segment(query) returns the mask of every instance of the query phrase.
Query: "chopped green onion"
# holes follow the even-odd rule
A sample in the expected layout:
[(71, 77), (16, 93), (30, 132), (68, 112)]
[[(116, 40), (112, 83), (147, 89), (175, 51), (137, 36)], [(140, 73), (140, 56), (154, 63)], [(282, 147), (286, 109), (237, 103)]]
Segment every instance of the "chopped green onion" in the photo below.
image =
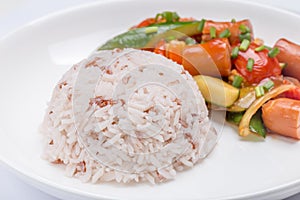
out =
[(216, 28), (214, 27), (210, 27), (210, 37), (213, 38), (211, 39), (216, 38)]
[(236, 23), (236, 19), (232, 18), (234, 19), (231, 19), (231, 23)]
[(231, 36), (231, 31), (230, 33), (229, 29), (226, 29), (220, 33), (219, 36), (221, 38), (227, 38)]
[(287, 63), (279, 63), (281, 69), (284, 69), (287, 65)]
[(206, 20), (204, 19), (202, 19), (199, 24), (198, 29), (198, 30), (201, 34), (202, 32), (203, 31)]
[(238, 47), (234, 47), (232, 50), (231, 54), (231, 58), (234, 59), (238, 57), (239, 49)]
[(264, 82), (263, 88), (267, 90), (268, 92), (273, 86), (274, 88), (274, 82), (272, 80), (268, 80), (265, 84)]
[(249, 72), (251, 72), (253, 69), (254, 63), (254, 59), (253, 58), (249, 58), (247, 62), (247, 66), (246, 67)]
[(196, 44), (196, 41), (192, 38), (189, 37), (185, 39), (185, 42), (187, 45), (191, 45)]
[(242, 34), (249, 33), (251, 32), (250, 28), (247, 26), (243, 24), (242, 23), (239, 27), (239, 31), (240, 30)]
[(240, 88), (241, 84), (243, 81), (243, 77), (239, 76), (240, 75), (235, 75), (233, 80), (232, 85), (237, 88)]
[(264, 90), (262, 86), (257, 86), (256, 88), (255, 86), (255, 91), (256, 97), (260, 97), (264, 95)]
[(158, 31), (158, 27), (156, 26), (150, 26), (152, 27), (147, 27), (145, 28), (145, 32), (146, 34), (155, 33)]
[(179, 21), (180, 18), (178, 14), (176, 13), (178, 12), (172, 12), (172, 17), (174, 21)]
[(268, 54), (269, 57), (272, 58), (276, 57), (279, 53), (280, 52), (279, 48), (275, 47), (276, 48), (271, 49)]
[(256, 48), (255, 49), (256, 52), (259, 52), (265, 49), (266, 47), (263, 45), (260, 46)]
[(247, 51), (248, 47), (249, 49), (250, 41), (248, 39), (244, 39), (241, 44), (239, 48), (239, 50), (243, 51)]
[(239, 37), (240, 41), (244, 41), (242, 40), (246, 39), (250, 41), (251, 41), (251, 34), (250, 33), (246, 33), (244, 34), (240, 34)]
[(167, 11), (163, 13), (163, 17), (165, 18), (167, 23), (170, 22), (174, 21), (173, 20), (173, 16), (172, 12)]
[(166, 11), (162, 13), (158, 13), (155, 18), (156, 22), (160, 16), (161, 17), (166, 20), (167, 23), (174, 22), (180, 21), (179, 20), (180, 18), (176, 12), (174, 12)]

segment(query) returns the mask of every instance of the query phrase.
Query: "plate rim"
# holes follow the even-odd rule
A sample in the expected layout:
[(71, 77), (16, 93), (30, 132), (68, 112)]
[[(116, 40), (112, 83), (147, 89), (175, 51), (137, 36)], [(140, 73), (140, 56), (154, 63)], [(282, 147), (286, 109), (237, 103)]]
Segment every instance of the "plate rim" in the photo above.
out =
[[(113, 196), (107, 196), (103, 194), (96, 195), (83, 190), (78, 190), (68, 186), (60, 185), (54, 182), (42, 177), (21, 169), (17, 166), (12, 163), (9, 159), (4, 156), (0, 153), (0, 165), (4, 166), (4, 168), (11, 172), (25, 182), (38, 189), (44, 192), (53, 196), (53, 194), (46, 190), (46, 188), (51, 188), (57, 191), (64, 193), (69, 193), (73, 195), (77, 195), (81, 197), (87, 197), (93, 199), (113, 199)], [(53, 20), (67, 14), (90, 8), (97, 6), (114, 3), (121, 2), (134, 2), (138, 0), (103, 0), (93, 2), (83, 3), (64, 9), (59, 10), (43, 16), (36, 19), (21, 26), (16, 29), (9, 32), (0, 37), (0, 43), (3, 42), (29, 26), (36, 26), (49, 20)], [(272, 198), (277, 197), (280, 195), (285, 198), (300, 192), (300, 179), (292, 181), (267, 189), (263, 189), (259, 191), (255, 192), (251, 192), (244, 194), (239, 194), (232, 196), (226, 196), (216, 197), (219, 199), (243, 199)], [(271, 11), (279, 12), (292, 17), (300, 19), (300, 14), (293, 11), (288, 10), (271, 5), (267, 5), (262, 3), (257, 2), (234, 0), (205, 0), (203, 1), (216, 2), (220, 2), (220, 1), (237, 4), (243, 5), (247, 6), (248, 5), (267, 9)], [(193, 2), (199, 2), (196, 0), (187, 0)], [(284, 192), (288, 190), (290, 192)]]

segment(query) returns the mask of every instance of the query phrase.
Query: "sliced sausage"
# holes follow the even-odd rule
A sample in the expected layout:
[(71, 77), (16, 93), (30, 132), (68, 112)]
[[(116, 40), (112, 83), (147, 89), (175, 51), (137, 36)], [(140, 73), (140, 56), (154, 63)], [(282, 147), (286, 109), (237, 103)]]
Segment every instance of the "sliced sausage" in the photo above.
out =
[(287, 67), (284, 68), (283, 73), (284, 75), (293, 77), (298, 79), (299, 81), (300, 79), (300, 45), (298, 45), (292, 42), (282, 38), (283, 39), (279, 39), (276, 43), (275, 46), (279, 48), (280, 52), (277, 56), (279, 62), (282, 62), (287, 64)]
[(300, 139), (300, 101), (298, 100), (291, 99), (285, 98), (277, 98), (279, 99), (272, 100), (263, 105), (262, 110), (262, 118), (264, 123), (267, 128), (273, 132), (286, 136), (298, 139)]
[(240, 42), (240, 40), (239, 35), (241, 34), (241, 30), (240, 32), (239, 28), (242, 24), (243, 25), (247, 26), (250, 30), (251, 37), (253, 40), (253, 28), (251, 23), (250, 20), (246, 19), (244, 20), (243, 20), (235, 22), (218, 22), (210, 20), (207, 20), (205, 23), (204, 28), (202, 32), (203, 33), (202, 38), (203, 41), (207, 41), (211, 40), (210, 33), (210, 28), (212, 27), (216, 28), (216, 34), (218, 35), (223, 31), (226, 29), (228, 29), (229, 30), (231, 34), (229, 38), (230, 43), (232, 44), (236, 44)]

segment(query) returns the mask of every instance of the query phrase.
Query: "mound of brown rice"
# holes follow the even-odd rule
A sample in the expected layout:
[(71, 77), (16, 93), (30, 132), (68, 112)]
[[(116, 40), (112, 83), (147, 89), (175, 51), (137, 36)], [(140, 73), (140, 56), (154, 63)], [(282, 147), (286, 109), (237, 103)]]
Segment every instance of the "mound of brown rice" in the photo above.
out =
[(85, 182), (117, 181), (127, 183), (133, 181), (137, 182), (148, 181), (152, 183), (161, 182), (175, 177), (176, 172), (191, 167), (210, 152), (216, 142), (216, 133), (211, 131), (207, 108), (194, 80), (181, 66), (162, 56), (150, 52), (130, 49), (121, 50), (117, 49), (110, 51), (102, 51), (95, 53), (88, 58), (75, 65), (64, 75), (55, 88), (44, 119), (41, 130), (46, 142), (45, 147), (44, 158), (54, 164), (64, 165), (67, 175), (76, 177)]

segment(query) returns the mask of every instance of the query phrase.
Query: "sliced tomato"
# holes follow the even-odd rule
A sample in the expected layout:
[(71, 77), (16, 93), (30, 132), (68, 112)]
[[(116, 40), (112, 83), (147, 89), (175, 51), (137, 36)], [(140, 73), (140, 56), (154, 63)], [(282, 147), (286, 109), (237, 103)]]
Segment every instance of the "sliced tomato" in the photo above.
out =
[(288, 98), (298, 100), (300, 100), (300, 87), (293, 89), (288, 91), (284, 93), (285, 97)]
[[(272, 58), (268, 56), (268, 50), (266, 49), (263, 50), (258, 52), (254, 50), (259, 46), (257, 44), (253, 43), (251, 43), (249, 47), (246, 51), (239, 51), (238, 57), (237, 58), (233, 60), (233, 62), (237, 70), (244, 78), (248, 83), (253, 84), (258, 83), (265, 78), (274, 76), (275, 77), (279, 75), (280, 75), (282, 70), (276, 57)], [(254, 64), (252, 70), (247, 69), (247, 65), (248, 61), (250, 58), (254, 59)]]
[(155, 18), (148, 18), (144, 20), (137, 25), (131, 28), (137, 28), (146, 27), (150, 25), (155, 24), (157, 22)]
[[(148, 18), (144, 20), (138, 24), (132, 27), (132, 29), (135, 28), (140, 28), (149, 26), (155, 24), (159, 23), (163, 23), (167, 21), (164, 19), (163, 19)], [(177, 21), (182, 22), (186, 22), (195, 21), (195, 19), (193, 18), (181, 18)]]

